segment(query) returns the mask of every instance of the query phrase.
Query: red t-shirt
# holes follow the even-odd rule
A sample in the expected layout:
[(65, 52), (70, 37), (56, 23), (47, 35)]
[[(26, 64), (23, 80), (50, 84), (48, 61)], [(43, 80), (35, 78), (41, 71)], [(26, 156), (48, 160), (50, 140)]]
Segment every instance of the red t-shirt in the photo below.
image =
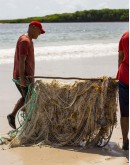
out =
[(119, 51), (123, 51), (124, 55), (123, 61), (121, 63), (118, 69), (117, 78), (118, 80), (128, 85), (129, 85), (129, 32), (125, 32), (121, 38), (119, 44)]
[(34, 54), (34, 48), (32, 40), (31, 41), (27, 35), (23, 35), (19, 37), (16, 47), (14, 59), (14, 64), (13, 77), (14, 79), (18, 79), (20, 77), (19, 72), (19, 57), (22, 56), (26, 56), (25, 67), (25, 76), (34, 76), (35, 65)]

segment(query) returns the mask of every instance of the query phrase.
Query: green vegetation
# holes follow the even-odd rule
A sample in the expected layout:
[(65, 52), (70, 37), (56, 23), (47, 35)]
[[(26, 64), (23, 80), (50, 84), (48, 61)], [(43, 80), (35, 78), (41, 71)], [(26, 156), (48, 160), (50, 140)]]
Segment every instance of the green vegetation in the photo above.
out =
[(122, 22), (129, 21), (129, 9), (103, 9), (99, 10), (90, 10), (78, 11), (74, 13), (69, 13), (57, 14), (49, 15), (41, 17), (32, 17), (23, 19), (5, 20), (0, 20), (0, 23), (27, 23), (34, 20), (37, 20), (41, 22), (119, 22), (117, 21)]

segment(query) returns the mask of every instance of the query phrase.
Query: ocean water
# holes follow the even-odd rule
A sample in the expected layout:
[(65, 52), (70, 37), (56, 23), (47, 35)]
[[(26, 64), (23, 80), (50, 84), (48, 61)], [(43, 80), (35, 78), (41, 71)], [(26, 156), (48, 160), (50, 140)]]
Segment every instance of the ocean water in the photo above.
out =
[[(36, 61), (47, 60), (55, 60), (74, 59), (95, 57), (117, 55), (118, 49), (118, 43), (120, 38), (123, 33), (129, 29), (129, 23), (127, 22), (123, 23), (119, 23), (119, 22), (114, 23), (108, 22), (110, 23), (43, 23), (43, 28), (44, 28), (46, 32), (44, 35), (40, 35), (37, 40), (34, 40), (35, 55)], [(0, 64), (7, 63), (13, 63), (14, 54), (15, 50), (16, 43), (20, 35), (26, 33), (28, 28), (28, 24), (24, 23), (26, 24), (0, 24)]]

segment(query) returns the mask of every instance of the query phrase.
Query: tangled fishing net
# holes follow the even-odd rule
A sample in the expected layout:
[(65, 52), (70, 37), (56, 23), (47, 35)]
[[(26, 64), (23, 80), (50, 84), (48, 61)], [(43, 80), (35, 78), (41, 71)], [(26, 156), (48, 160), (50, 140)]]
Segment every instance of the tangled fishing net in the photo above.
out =
[(109, 77), (104, 77), (101, 79), (93, 80), (77, 81), (70, 83), (65, 83), (54, 80), (52, 81), (47, 81), (37, 80), (33, 89), (31, 97), (22, 109), (26, 109), (22, 116), (24, 120), (21, 125), (16, 134), (9, 144), (11, 148), (12, 147), (20, 146), (25, 145), (35, 145), (33, 144), (41, 145), (64, 146), (64, 145), (75, 146), (96, 146), (94, 145), (102, 146), (106, 145), (110, 139), (113, 129), (117, 122), (116, 114), (117, 108), (117, 102), (116, 98), (117, 92), (117, 82)]

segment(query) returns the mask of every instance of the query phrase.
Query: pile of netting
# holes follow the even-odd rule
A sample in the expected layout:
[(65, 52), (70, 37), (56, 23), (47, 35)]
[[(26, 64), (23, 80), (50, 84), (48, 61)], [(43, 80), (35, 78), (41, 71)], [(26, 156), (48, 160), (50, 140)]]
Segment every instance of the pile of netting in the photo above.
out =
[(109, 77), (102, 77), (104, 78), (92, 80), (76, 81), (72, 83), (68, 83), (60, 82), (56, 80), (47, 81), (37, 80), (34, 86), (31, 97), (22, 109), (25, 110), (23, 117), (24, 120), (21, 126), (18, 130), (16, 135), (10, 143), (10, 147), (13, 147), (25, 145), (43, 145), (62, 146), (66, 145), (73, 146), (96, 146), (94, 145), (103, 146), (109, 142), (113, 129), (117, 122), (116, 111), (117, 113), (117, 82)]

